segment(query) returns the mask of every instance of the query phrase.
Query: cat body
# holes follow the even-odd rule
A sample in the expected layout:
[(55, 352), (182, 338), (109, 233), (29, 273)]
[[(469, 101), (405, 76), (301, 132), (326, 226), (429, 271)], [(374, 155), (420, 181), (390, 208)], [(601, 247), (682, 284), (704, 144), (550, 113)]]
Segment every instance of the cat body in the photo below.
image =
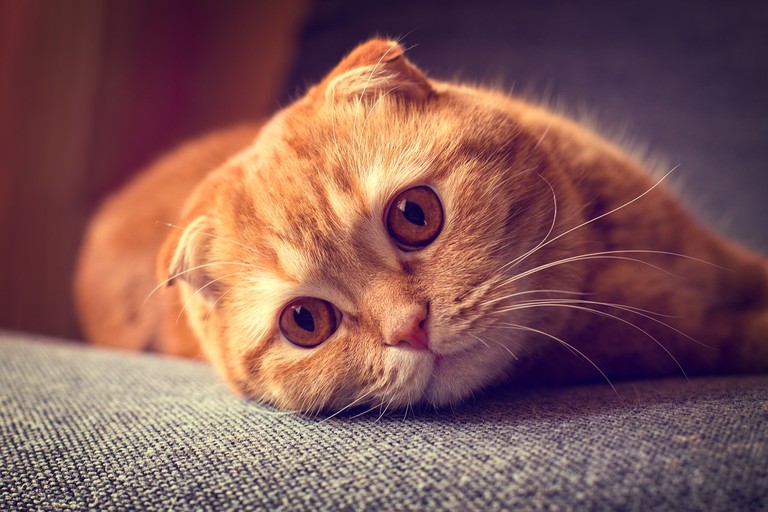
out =
[(764, 258), (725, 240), (698, 224), (663, 186), (664, 174), (654, 175), (615, 146), (565, 118), (498, 92), (430, 80), (406, 59), (399, 44), (374, 39), (352, 51), (320, 84), (261, 126), (241, 127), (189, 143), (153, 166), (106, 202), (91, 224), (82, 249), (76, 280), (76, 297), (86, 336), (94, 343), (207, 358), (236, 391), (295, 411), (333, 410), (367, 404), (394, 407), (452, 404), (497, 381), (565, 382), (768, 370), (768, 264)]

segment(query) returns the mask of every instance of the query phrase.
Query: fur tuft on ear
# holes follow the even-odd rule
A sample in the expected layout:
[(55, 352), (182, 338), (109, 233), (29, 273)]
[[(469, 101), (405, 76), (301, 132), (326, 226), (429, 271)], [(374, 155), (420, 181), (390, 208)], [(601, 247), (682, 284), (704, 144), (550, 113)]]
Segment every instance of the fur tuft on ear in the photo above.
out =
[(340, 62), (334, 69), (317, 87), (324, 95), (325, 100), (330, 102), (374, 98), (387, 94), (410, 100), (422, 100), (434, 92), (427, 77), (404, 56), (405, 50), (395, 41), (380, 39), (371, 39), (357, 47)]
[(160, 280), (166, 281), (169, 287), (179, 280), (186, 282), (206, 297), (213, 295), (215, 291), (203, 266), (208, 261), (207, 250), (210, 240), (210, 231), (209, 220), (205, 215), (194, 218), (182, 231), (176, 230), (169, 236), (160, 251), (158, 258), (158, 276)]

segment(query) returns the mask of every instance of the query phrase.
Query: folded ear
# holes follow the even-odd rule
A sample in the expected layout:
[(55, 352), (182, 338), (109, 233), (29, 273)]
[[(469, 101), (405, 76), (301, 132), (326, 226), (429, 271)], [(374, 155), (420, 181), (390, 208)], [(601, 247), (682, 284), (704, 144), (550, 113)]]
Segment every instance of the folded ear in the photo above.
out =
[(405, 50), (395, 41), (380, 39), (371, 39), (357, 47), (336, 66), (315, 89), (324, 95), (325, 100), (332, 102), (373, 98), (386, 94), (409, 100), (422, 100), (434, 92), (426, 76), (404, 56)]
[(179, 280), (187, 282), (195, 291), (199, 290), (200, 294), (207, 299), (216, 295), (215, 282), (211, 281), (206, 265), (209, 260), (208, 252), (212, 238), (211, 227), (208, 217), (203, 215), (193, 219), (183, 230), (174, 230), (165, 242), (159, 253), (158, 260), (158, 276), (161, 281), (166, 281), (169, 287)]

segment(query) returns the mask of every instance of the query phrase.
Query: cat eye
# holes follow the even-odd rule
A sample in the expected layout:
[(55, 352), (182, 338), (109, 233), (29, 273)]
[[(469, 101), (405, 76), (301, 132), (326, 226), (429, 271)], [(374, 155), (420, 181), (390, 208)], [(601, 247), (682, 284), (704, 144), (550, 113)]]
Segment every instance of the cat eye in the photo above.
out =
[(390, 235), (403, 251), (413, 251), (418, 250), (428, 245), (437, 238), (442, 228), (443, 222), (443, 212), (441, 203), (436, 193), (430, 188), (426, 186), (417, 186), (401, 192), (392, 200), (387, 211), (385, 219), (387, 229)]
[(303, 297), (292, 301), (281, 312), (279, 320), (279, 327), (283, 335), (292, 343), (298, 346), (308, 348), (314, 347), (322, 343), (334, 333), (338, 325), (336, 310), (331, 303), (317, 298)]

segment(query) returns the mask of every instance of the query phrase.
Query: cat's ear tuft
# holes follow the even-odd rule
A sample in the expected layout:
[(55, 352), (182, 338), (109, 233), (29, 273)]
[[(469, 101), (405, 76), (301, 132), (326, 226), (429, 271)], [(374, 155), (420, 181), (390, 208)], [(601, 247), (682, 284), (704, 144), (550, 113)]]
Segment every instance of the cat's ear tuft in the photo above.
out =
[(179, 280), (189, 283), (193, 288), (201, 290), (202, 296), (208, 296), (213, 293), (204, 265), (208, 258), (207, 253), (211, 238), (209, 220), (205, 215), (194, 218), (183, 230), (175, 229), (165, 242), (160, 251), (158, 258), (158, 277), (170, 286)]
[(358, 99), (362, 100), (387, 95), (414, 101), (423, 100), (434, 92), (428, 78), (405, 57), (405, 49), (395, 41), (380, 39), (372, 39), (358, 46), (339, 63), (317, 88), (323, 94), (326, 101), (332, 102)]

